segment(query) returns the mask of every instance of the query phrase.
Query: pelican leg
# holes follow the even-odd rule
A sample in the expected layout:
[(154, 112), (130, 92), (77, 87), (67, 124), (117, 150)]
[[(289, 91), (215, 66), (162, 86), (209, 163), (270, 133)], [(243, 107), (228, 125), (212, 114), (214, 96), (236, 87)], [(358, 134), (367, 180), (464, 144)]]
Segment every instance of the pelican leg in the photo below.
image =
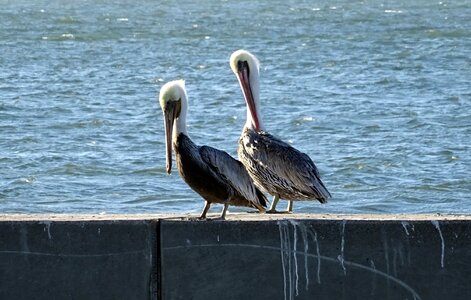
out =
[(276, 194), (274, 196), (269, 210), (266, 211), (266, 213), (277, 213), (276, 208), (277, 205), (279, 201), (279, 196), (280, 195)]
[(293, 207), (293, 202), (295, 201), (291, 200), (288, 200), (287, 211), (285, 212), (289, 213), (292, 213)]
[(209, 219), (207, 219), (212, 221), (215, 220), (215, 221), (218, 220), (225, 220), (225, 218), (229, 205), (229, 203), (224, 203), (224, 206), (220, 217)]
[(200, 220), (204, 220), (206, 219), (206, 215), (210, 207), (211, 203), (207, 201), (205, 201), (205, 206), (201, 215), (198, 219)]
[(226, 203), (224, 205), (220, 219), (223, 220), (225, 220), (225, 218), (229, 205), (230, 204)]

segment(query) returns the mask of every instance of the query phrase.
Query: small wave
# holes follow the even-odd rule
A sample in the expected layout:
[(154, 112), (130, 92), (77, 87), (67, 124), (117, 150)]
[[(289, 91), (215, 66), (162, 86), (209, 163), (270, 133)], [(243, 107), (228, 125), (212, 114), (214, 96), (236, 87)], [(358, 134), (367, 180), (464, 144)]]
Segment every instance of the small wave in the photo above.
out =
[(154, 167), (150, 168), (146, 168), (133, 171), (132, 174), (138, 174), (155, 175), (165, 173), (166, 173), (166, 171), (165, 167)]
[(372, 124), (374, 125), (368, 125), (364, 128), (369, 132), (380, 132), (382, 128), (381, 127), (381, 126), (377, 124)]
[(297, 126), (300, 126), (302, 124), (311, 122), (315, 120), (312, 116), (302, 116), (304, 117), (299, 117), (294, 119), (294, 120), (291, 122)]
[(137, 198), (125, 201), (124, 201), (121, 203), (128, 204), (140, 204), (150, 202), (155, 202), (157, 201), (157, 197), (154, 195), (145, 195), (147, 196), (142, 196)]
[(69, 33), (65, 33), (60, 36), (63, 38), (69, 39), (73, 39), (75, 38), (74, 34)]
[(404, 12), (400, 10), (394, 10), (390, 9), (388, 10), (384, 10), (385, 13), (394, 14), (400, 14)]
[(417, 187), (418, 190), (432, 191), (437, 192), (447, 192), (451, 190), (452, 185), (449, 183), (442, 183), (440, 184), (426, 184), (418, 186)]
[(471, 34), (469, 30), (452, 30), (448, 31), (442, 30), (431, 29), (426, 31), (427, 36), (433, 38), (464, 38), (471, 37)]
[(50, 170), (48, 174), (57, 175), (76, 175), (95, 176), (116, 174), (116, 170), (108, 167), (102, 166), (98, 166), (94, 164), (92, 165), (84, 165), (72, 163), (68, 162), (63, 165)]
[(76, 38), (74, 34), (70, 33), (63, 33), (63, 34), (56, 36), (42, 36), (42, 38), (40, 39), (47, 41), (60, 41), (75, 40)]
[(53, 124), (51, 124), (50, 128), (54, 129), (71, 128), (101, 128), (101, 127), (110, 125), (111, 123), (107, 120), (96, 118), (92, 118), (94, 119), (75, 121), (77, 122), (64, 122)]
[(59, 17), (56, 22), (62, 24), (75, 24), (82, 23), (79, 20), (71, 16), (61, 16), (63, 17)]
[(35, 176), (26, 176), (28, 177), (23, 177), (18, 179), (14, 181), (14, 183), (19, 184), (32, 184), (37, 180)]

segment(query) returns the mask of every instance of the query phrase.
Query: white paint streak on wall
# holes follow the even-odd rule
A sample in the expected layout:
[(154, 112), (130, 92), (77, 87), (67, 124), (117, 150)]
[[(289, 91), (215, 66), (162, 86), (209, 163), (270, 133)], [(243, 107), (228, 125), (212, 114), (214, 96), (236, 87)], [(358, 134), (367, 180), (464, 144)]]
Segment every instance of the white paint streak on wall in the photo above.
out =
[(409, 222), (405, 221), (402, 221), (401, 223), (407, 236), (409, 236), (408, 226), (410, 226)]
[(299, 288), (298, 290), (299, 282), (298, 266), (297, 255), (297, 247), (298, 237), (297, 230), (298, 224), (295, 220), (290, 220), (291, 225), (292, 223), (293, 229), (293, 252), (294, 250), (293, 256), (294, 264), (293, 262), (295, 274), (295, 288), (296, 296), (299, 296)]
[(313, 240), (316, 244), (317, 260), (317, 280), (318, 284), (321, 284), (320, 274), (321, 266), (321, 261), (320, 248), (317, 233), (314, 229), (313, 232), (309, 232), (310, 235)]
[(444, 268), (444, 264), (445, 248), (445, 244), (442, 232), (438, 221), (434, 220), (435, 221), (431, 221), (434, 226), (435, 226), (439, 233), (441, 241), (441, 268)]
[(346, 274), (346, 269), (344, 261), (345, 261), (344, 255), (345, 239), (345, 230), (346, 220), (344, 220), (342, 221), (341, 240), (341, 254), (337, 257), (340, 262), (342, 268), (344, 273), (345, 276)]
[(305, 279), (305, 290), (308, 291), (309, 281), (309, 274), (308, 261), (308, 257), (307, 255), (309, 251), (309, 243), (307, 233), (307, 229), (305, 225), (304, 225), (300, 227), (302, 237), (304, 248), (304, 259)]
[(53, 239), (51, 233), (50, 229), (51, 225), (51, 222), (49, 221), (44, 221), (39, 223), (45, 225), (44, 231), (46, 232), (47, 231), (49, 241)]
[(287, 293), (286, 272), (285, 253), (286, 246), (285, 243), (286, 243), (285, 236), (285, 226), (283, 226), (282, 222), (278, 222), (279, 231), (280, 235), (280, 251), (283, 274), (284, 292), (284, 299), (286, 300), (287, 298)]
[(293, 274), (292, 270), (293, 266), (292, 263), (292, 259), (291, 242), (289, 232), (289, 227), (287, 226), (285, 227), (286, 231), (285, 237), (287, 246), (286, 249), (286, 253), (288, 257), (288, 276), (289, 282), (288, 280), (289, 286), (289, 300), (293, 299)]
[[(371, 293), (372, 297), (375, 293), (376, 291), (376, 278), (377, 274), (375, 272), (371, 272), (373, 273), (372, 285), (372, 289)], [(370, 263), (371, 268), (374, 270), (376, 270), (376, 268), (373, 260), (371, 260)]]
[(286, 221), (278, 221), (278, 225), (280, 236), (280, 253), (283, 273), (284, 291), (284, 299), (293, 299), (297, 296), (299, 296), (299, 288), (300, 274), (298, 258), (300, 251), (298, 251), (298, 243), (302, 243), (304, 258), (305, 280), (305, 289), (308, 290), (309, 282), (309, 268), (308, 264), (309, 252), (309, 245), (308, 234), (309, 232), (305, 225), (293, 220)]
[(389, 253), (389, 247), (387, 241), (387, 237), (385, 236), (384, 235), (383, 240), (384, 253), (386, 265), (386, 273), (389, 274), (390, 274), (390, 270)]

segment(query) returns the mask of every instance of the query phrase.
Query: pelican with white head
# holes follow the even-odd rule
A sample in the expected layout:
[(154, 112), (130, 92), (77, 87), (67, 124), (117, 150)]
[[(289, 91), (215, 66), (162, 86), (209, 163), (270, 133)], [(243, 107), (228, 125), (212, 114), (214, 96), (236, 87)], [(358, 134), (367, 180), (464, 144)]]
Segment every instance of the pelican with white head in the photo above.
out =
[(259, 109), (259, 61), (254, 55), (245, 50), (237, 50), (230, 56), (230, 67), (238, 79), (247, 107), (247, 119), (239, 141), (238, 156), (256, 185), (256, 186), (274, 196), (270, 209), (266, 213), (276, 212), (276, 206), (280, 198), (288, 200), (287, 212), (291, 214), (294, 200), (309, 200), (316, 199), (322, 203), (326, 203), (331, 196), (321, 179), (316, 166), (309, 156), (303, 153), (276, 137), (266, 132), (260, 118)]
[(220, 218), (224, 219), (229, 205), (244, 206), (256, 208), (261, 212), (265, 212), (266, 197), (260, 190), (256, 188), (242, 164), (225, 152), (208, 146), (198, 146), (189, 138), (186, 127), (186, 116), (188, 109), (188, 98), (183, 79), (166, 83), (161, 89), (159, 96), (159, 102), (163, 112), (166, 138), (166, 171), (170, 175), (172, 167), (172, 153), (174, 148), (177, 167), (180, 175), (191, 188), (205, 199), (205, 206), (199, 219), (205, 219), (211, 203), (222, 203), (224, 207)]

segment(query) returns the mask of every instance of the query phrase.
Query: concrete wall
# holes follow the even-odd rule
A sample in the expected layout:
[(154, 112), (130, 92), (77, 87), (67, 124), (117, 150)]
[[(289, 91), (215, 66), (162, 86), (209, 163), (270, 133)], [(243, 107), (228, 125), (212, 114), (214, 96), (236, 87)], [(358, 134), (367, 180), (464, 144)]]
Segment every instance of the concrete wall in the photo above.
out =
[(156, 236), (157, 238), (156, 222), (146, 221), (82, 221), (78, 222), (50, 221), (15, 221), (0, 221), (0, 299), (144, 299), (156, 299), (157, 291)]
[(137, 216), (108, 216), (101, 219), (63, 221), (52, 218), (16, 218), (0, 217), (0, 299), (471, 299), (471, 216), (364, 216), (294, 215), (290, 216), (232, 215), (228, 221), (192, 221), (177, 217), (141, 215)]

